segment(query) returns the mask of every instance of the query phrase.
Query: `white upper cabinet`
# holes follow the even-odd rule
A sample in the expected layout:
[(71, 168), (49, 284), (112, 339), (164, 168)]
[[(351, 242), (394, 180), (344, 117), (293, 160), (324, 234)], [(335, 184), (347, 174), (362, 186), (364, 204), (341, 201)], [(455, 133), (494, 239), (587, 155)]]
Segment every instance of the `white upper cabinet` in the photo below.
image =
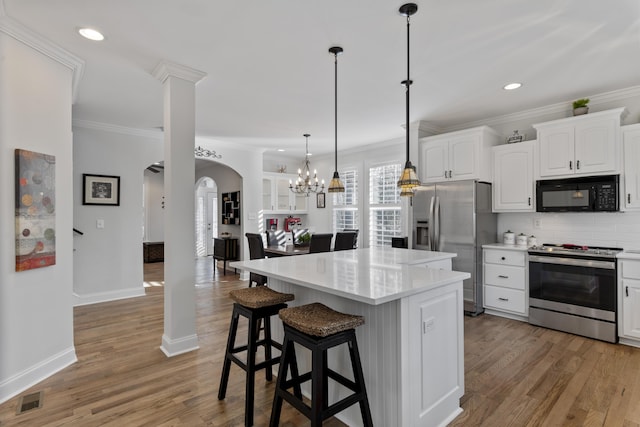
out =
[(295, 181), (298, 175), (274, 173), (275, 174), (265, 173), (263, 176), (263, 189), (262, 187), (263, 211), (271, 213), (281, 213), (285, 214), (292, 213), (307, 213), (308, 198), (304, 195), (294, 193), (289, 189), (290, 180)]
[(620, 171), (620, 152), (619, 135), (621, 118), (626, 108), (611, 110), (579, 116), (533, 125), (538, 132), (540, 177), (549, 177), (579, 175), (590, 175), (604, 173), (614, 173)]
[(624, 185), (624, 200), (623, 202), (625, 210), (640, 210), (640, 125), (636, 125), (626, 126), (622, 128), (623, 138), (624, 164), (624, 177), (623, 181)]
[(493, 156), (493, 212), (535, 212), (534, 158), (536, 141), (526, 141), (519, 143), (498, 146), (492, 148)]
[(487, 181), (491, 181), (491, 147), (498, 144), (499, 138), (497, 132), (486, 126), (429, 137), (420, 139), (420, 157), (419, 168), (420, 180), (424, 183), (456, 180), (477, 179)]

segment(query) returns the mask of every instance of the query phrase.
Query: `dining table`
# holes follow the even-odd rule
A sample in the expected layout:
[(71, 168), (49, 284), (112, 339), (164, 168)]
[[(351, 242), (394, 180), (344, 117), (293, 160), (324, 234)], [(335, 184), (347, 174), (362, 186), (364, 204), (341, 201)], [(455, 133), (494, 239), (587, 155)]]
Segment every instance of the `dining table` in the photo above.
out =
[(266, 257), (270, 258), (277, 257), (299, 255), (309, 254), (309, 246), (301, 246), (285, 245), (271, 246), (265, 246), (264, 250)]

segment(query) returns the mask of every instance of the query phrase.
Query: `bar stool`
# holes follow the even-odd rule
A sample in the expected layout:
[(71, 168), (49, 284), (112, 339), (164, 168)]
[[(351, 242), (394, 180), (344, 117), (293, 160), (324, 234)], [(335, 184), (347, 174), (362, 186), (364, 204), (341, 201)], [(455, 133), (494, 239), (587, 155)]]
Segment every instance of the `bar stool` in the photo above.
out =
[[(311, 420), (311, 427), (321, 426), (323, 421), (356, 403), (359, 403), (364, 426), (373, 426), (355, 334), (355, 328), (364, 324), (364, 317), (337, 312), (319, 303), (313, 303), (306, 305), (284, 309), (279, 312), (279, 316), (283, 322), (284, 332), (283, 348), (274, 397), (270, 422), (270, 427), (276, 427), (279, 423), (283, 400), (284, 399)], [(344, 343), (348, 344), (352, 368), (355, 382), (328, 368), (327, 357), (327, 350)], [(294, 343), (304, 346), (312, 352), (312, 370), (304, 374), (298, 374)], [(328, 378), (330, 378), (351, 390), (353, 394), (331, 405), (328, 400)], [(295, 389), (307, 381), (311, 381), (311, 407), (303, 401)], [(291, 379), (287, 380), (288, 369), (291, 365)], [(294, 395), (287, 390), (294, 387)]]
[[(279, 363), (280, 357), (272, 357), (272, 346), (282, 351), (282, 345), (271, 340), (270, 317), (287, 307), (285, 303), (294, 299), (294, 295), (277, 292), (265, 286), (240, 289), (232, 291), (228, 294), (234, 301), (232, 316), (229, 332), (218, 396), (219, 401), (225, 398), (231, 364), (232, 361), (246, 372), (245, 411), (245, 426), (253, 426), (255, 372), (261, 369), (266, 369), (266, 381), (272, 381), (272, 366)], [(246, 345), (235, 347), (235, 341), (240, 315), (248, 318), (248, 337)], [(265, 358), (264, 362), (256, 363), (256, 354), (259, 346), (264, 346)], [(243, 351), (247, 351), (246, 363), (239, 359), (236, 354)], [(264, 321), (264, 339), (260, 340), (260, 322)]]

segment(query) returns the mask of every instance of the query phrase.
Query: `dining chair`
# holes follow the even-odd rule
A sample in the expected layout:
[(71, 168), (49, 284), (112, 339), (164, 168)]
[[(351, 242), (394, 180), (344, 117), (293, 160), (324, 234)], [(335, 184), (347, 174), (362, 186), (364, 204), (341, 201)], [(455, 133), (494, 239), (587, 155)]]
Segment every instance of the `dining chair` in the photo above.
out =
[(359, 229), (346, 229), (346, 228), (341, 231), (343, 232), (354, 232), (356, 235), (354, 241), (354, 248), (357, 248), (357, 240), (359, 232)]
[(280, 246), (285, 244), (286, 242), (286, 236), (284, 231), (282, 230), (275, 230), (271, 231), (267, 231), (267, 245), (270, 246)]
[(353, 232), (337, 232), (335, 238), (334, 247), (334, 251), (346, 250), (355, 249), (356, 245), (357, 233)]
[(324, 234), (312, 234), (311, 239), (309, 245), (309, 253), (313, 253), (328, 252), (331, 250), (331, 242), (333, 237), (333, 233), (326, 233)]
[[(250, 259), (260, 259), (265, 258), (264, 245), (263, 238), (261, 234), (251, 233), (245, 233), (248, 241)], [(267, 277), (256, 273), (251, 272), (249, 286), (250, 288), (255, 282), (256, 286), (263, 286), (267, 284)]]

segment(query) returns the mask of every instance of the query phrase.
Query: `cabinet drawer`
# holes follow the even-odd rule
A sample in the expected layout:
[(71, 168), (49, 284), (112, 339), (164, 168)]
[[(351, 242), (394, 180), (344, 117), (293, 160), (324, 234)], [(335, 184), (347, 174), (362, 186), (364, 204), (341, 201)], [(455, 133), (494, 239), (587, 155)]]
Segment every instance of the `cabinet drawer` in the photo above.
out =
[(525, 269), (521, 267), (506, 266), (493, 264), (484, 264), (484, 283), (488, 285), (493, 285), (522, 290), (525, 290)]
[(627, 278), (636, 279), (640, 279), (640, 261), (635, 261), (621, 260), (621, 267), (622, 277)]
[(490, 263), (525, 267), (525, 251), (493, 250), (484, 250), (484, 260), (486, 263)]
[(517, 290), (485, 285), (484, 290), (484, 302), (485, 308), (494, 308), (500, 310), (510, 311), (516, 313), (526, 315), (526, 303), (524, 291)]

